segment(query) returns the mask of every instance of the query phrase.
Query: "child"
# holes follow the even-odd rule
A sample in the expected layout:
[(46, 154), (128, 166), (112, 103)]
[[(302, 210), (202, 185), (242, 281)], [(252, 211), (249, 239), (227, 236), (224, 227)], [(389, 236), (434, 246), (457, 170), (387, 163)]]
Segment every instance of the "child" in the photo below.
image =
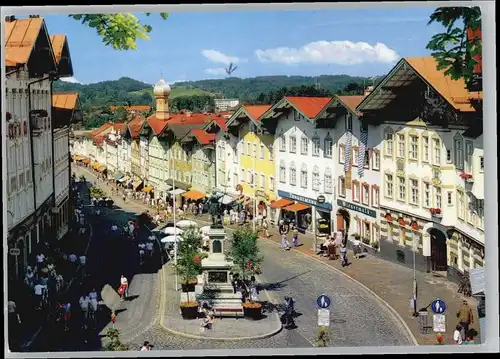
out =
[(111, 316), (112, 327), (114, 330), (115, 326), (116, 320), (116, 315), (115, 311), (112, 311)]
[(462, 338), (461, 332), (462, 328), (462, 326), (461, 325), (457, 325), (455, 330), (453, 334), (453, 339), (455, 344), (461, 345), (463, 343)]

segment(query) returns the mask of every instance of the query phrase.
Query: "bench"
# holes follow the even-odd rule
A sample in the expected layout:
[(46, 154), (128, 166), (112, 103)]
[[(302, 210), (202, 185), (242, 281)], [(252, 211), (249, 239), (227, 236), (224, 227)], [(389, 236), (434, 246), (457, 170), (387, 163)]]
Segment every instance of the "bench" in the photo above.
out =
[(213, 308), (214, 314), (217, 317), (225, 317), (223, 316), (230, 317), (236, 317), (237, 319), (244, 316), (244, 312), (242, 307), (216, 307), (218, 308)]

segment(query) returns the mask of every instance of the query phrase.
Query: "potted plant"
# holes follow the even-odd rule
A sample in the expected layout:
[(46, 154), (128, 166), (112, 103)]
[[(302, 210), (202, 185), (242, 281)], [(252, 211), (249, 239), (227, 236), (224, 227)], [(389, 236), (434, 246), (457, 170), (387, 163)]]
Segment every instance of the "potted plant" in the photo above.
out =
[(129, 350), (129, 346), (128, 345), (121, 342), (120, 337), (120, 333), (118, 329), (113, 328), (109, 328), (106, 332), (106, 337), (107, 337), (109, 341), (105, 347), (107, 351), (125, 351)]
[(330, 335), (328, 327), (320, 327), (318, 330), (314, 343), (316, 347), (326, 347), (329, 345), (330, 341)]
[(438, 218), (442, 218), (442, 216), (441, 209), (439, 208), (430, 208), (429, 210), (431, 214), (432, 217)]
[[(231, 251), (229, 256), (234, 264), (233, 273), (246, 284), (248, 284), (248, 277), (260, 272), (260, 264), (264, 258), (260, 254), (258, 243), (258, 235), (249, 228), (241, 228), (233, 232)], [(251, 319), (259, 319), (262, 315), (262, 304), (252, 300), (246, 300), (243, 304), (244, 316)]]

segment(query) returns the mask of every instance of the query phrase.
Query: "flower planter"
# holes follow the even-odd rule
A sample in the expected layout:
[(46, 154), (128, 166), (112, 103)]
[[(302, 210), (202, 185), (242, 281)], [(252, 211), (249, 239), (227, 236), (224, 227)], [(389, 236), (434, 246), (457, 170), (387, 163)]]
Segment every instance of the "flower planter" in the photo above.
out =
[(197, 319), (198, 317), (198, 304), (191, 306), (181, 306), (181, 314), (183, 319), (190, 320)]
[(256, 304), (244, 305), (243, 304), (244, 317), (253, 320), (257, 320), (262, 318), (262, 307), (260, 304), (254, 303)]
[(472, 178), (467, 178), (465, 179), (465, 183), (469, 183), (470, 184), (474, 183), (474, 179), (471, 177)]
[(433, 213), (432, 216), (432, 218), (441, 219), (443, 218), (443, 215), (440, 213)]

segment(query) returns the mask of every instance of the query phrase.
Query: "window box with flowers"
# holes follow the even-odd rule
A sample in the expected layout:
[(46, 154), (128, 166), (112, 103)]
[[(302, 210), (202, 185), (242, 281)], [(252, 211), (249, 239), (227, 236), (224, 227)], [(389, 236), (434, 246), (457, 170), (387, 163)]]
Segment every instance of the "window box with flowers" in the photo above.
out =
[(443, 217), (442, 212), (440, 208), (430, 208), (429, 211), (432, 217), (437, 218), (441, 218)]
[(460, 175), (461, 178), (467, 183), (473, 183), (474, 181), (472, 174), (467, 173), (463, 172)]

